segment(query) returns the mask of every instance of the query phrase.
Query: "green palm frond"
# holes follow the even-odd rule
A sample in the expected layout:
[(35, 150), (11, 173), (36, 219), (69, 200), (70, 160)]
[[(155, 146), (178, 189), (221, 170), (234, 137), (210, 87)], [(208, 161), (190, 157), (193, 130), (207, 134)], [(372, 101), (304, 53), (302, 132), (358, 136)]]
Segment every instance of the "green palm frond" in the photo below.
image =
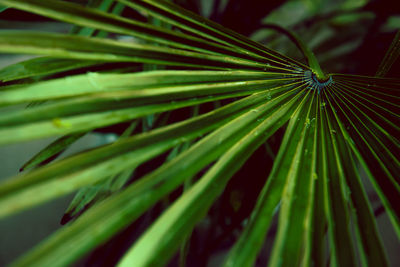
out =
[[(70, 34), (7, 30), (0, 31), (0, 52), (39, 55), (35, 58), (8, 66), (0, 70), (0, 145), (18, 143), (46, 137), (58, 137), (20, 169), (31, 170), (0, 183), (0, 219), (48, 201), (78, 191), (63, 219), (68, 224), (13, 263), (13, 266), (63, 266), (70, 265), (126, 228), (170, 195), (180, 192), (122, 257), (118, 266), (163, 266), (190, 238), (191, 233), (222, 194), (232, 178), (259, 147), (269, 141), (279, 129), (284, 129), (283, 139), (251, 214), (247, 217), (239, 238), (227, 254), (224, 266), (253, 266), (275, 217), (278, 216), (278, 227), (268, 266), (324, 266), (329, 262), (334, 266), (389, 266), (361, 173), (365, 173), (379, 197), (398, 238), (400, 238), (400, 93), (400, 78), (383, 78), (399, 54), (398, 33), (376, 77), (342, 74), (324, 74), (312, 52), (299, 40), (309, 66), (272, 50), (233, 31), (167, 1), (142, 0), (93, 1), (86, 7), (71, 2), (51, 0), (0, 0), (0, 5), (23, 10), (75, 25)], [(87, 133), (116, 125), (125, 125), (124, 131), (115, 142), (97, 147), (53, 162), (67, 148)], [(163, 157), (162, 163), (140, 177), (133, 175), (136, 169), (158, 157)], [(131, 8), (149, 19), (148, 23), (120, 16), (121, 10)], [(171, 114), (182, 113), (188, 111), (184, 119), (168, 120)], [(122, 36), (129, 36), (130, 40), (118, 40)], [(152, 125), (141, 130), (138, 125)], [(201, 109), (214, 103), (214, 108)]]

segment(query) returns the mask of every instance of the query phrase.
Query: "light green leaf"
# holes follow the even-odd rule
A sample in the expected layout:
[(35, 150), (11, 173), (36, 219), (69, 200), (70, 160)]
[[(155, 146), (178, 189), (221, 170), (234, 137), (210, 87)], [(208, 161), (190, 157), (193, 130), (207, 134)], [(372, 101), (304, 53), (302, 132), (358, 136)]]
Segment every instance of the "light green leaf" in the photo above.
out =
[(288, 161), (289, 165), (284, 162), (281, 166), (289, 166), (285, 185), (282, 193), (279, 217), (279, 223), (277, 236), (275, 240), (269, 265), (272, 266), (298, 266), (302, 264), (306, 267), (310, 265), (312, 222), (314, 188), (314, 184), (316, 177), (317, 147), (317, 131), (316, 122), (318, 119), (317, 110), (318, 104), (318, 96), (315, 90), (312, 96), (309, 96), (309, 101), (300, 106), (295, 114), (291, 119), (297, 126), (295, 136), (299, 136), (298, 142), (294, 142), (294, 137), (289, 149), (294, 151), (292, 152), (288, 150), (285, 154), (290, 155), (294, 153), (292, 157), (286, 157), (283, 161)]
[[(278, 216), (277, 231), (268, 262), (269, 266), (389, 266), (367, 194), (376, 193), (391, 222), (396, 234), (400, 237), (400, 97), (400, 78), (384, 78), (399, 55), (398, 33), (377, 71), (377, 77), (343, 74), (324, 74), (311, 50), (302, 41), (296, 41), (309, 58), (307, 66), (212, 21), (201, 17), (166, 0), (98, 0), (82, 1), (0, 0), (1, 7), (13, 8), (74, 25), (73, 32), (79, 35), (25, 31), (0, 31), (0, 53), (44, 55), (0, 69), (0, 146), (52, 136), (62, 137), (40, 152), (22, 168), (31, 170), (0, 183), (0, 218), (6, 217), (78, 190), (62, 221), (70, 223), (14, 262), (12, 266), (69, 266), (94, 249), (110, 240), (142, 216), (153, 223), (131, 246), (128, 252), (119, 259), (121, 266), (158, 266), (166, 264), (184, 242), (188, 245), (196, 243), (196, 238), (187, 239), (195, 228), (214, 203), (225, 203), (224, 190), (232, 177), (260, 145), (279, 128), (286, 128), (280, 148), (273, 146), (272, 168), (254, 206), (243, 214), (249, 218), (233, 217), (234, 224), (211, 211), (201, 226), (210, 219), (212, 229), (205, 243), (226, 238), (239, 238), (227, 256), (225, 266), (253, 266), (263, 245), (268, 245), (273, 217)], [(311, 45), (319, 44), (321, 50), (336, 48), (321, 55), (325, 57), (360, 44), (340, 34), (330, 40), (326, 39), (345, 29), (325, 26), (330, 17), (355, 19), (354, 14), (343, 14), (343, 7), (317, 0), (311, 10), (294, 3), (283, 5), (265, 19), (281, 32), (288, 32), (276, 25), (277, 21), (288, 21), (300, 36), (313, 36)], [(111, 131), (120, 134), (125, 124), (134, 122), (117, 141), (47, 164), (84, 133), (92, 131)], [(365, 172), (375, 192), (367, 192), (360, 175)], [(133, 8), (136, 20), (120, 16), (123, 8)], [(307, 32), (303, 25), (317, 19), (320, 23)], [(213, 1), (219, 13), (226, 1)], [(146, 168), (156, 162), (152, 169), (133, 173), (138, 166)], [(161, 216), (148, 215), (153, 208), (160, 208)], [(135, 125), (142, 127), (138, 134), (131, 136)], [(185, 258), (188, 246), (183, 245), (181, 259)], [(316, 14), (317, 5), (329, 13)], [(288, 17), (287, 7), (299, 14)], [(279, 131), (269, 142), (281, 139)], [(279, 49), (286, 50), (285, 44), (279, 44)], [(334, 62), (330, 69), (343, 64)], [(219, 228), (227, 226), (218, 237)]]
[(328, 225), (328, 231), (332, 248), (332, 258), (331, 262), (333, 266), (356, 266), (353, 242), (350, 234), (349, 223), (349, 217), (347, 207), (349, 200), (347, 194), (347, 186), (345, 183), (345, 175), (340, 160), (336, 137), (337, 131), (331, 124), (327, 110), (333, 108), (323, 94), (322, 101), (326, 102), (326, 106), (320, 106), (319, 116), (320, 120), (319, 124), (321, 133), (319, 142), (322, 144), (322, 177), (324, 188), (324, 197), (325, 209)]
[[(146, 133), (128, 138), (100, 148), (83, 153), (77, 155), (13, 179), (7, 180), (0, 185), (0, 217), (8, 215), (50, 199), (64, 195), (86, 185), (96, 183), (105, 178), (114, 175), (139, 164), (181, 143), (202, 135), (223, 124), (228, 120), (251, 108), (256, 104), (266, 99), (270, 92), (264, 92), (242, 100), (221, 108), (216, 111)], [(271, 107), (290, 96), (290, 91), (269, 102)], [(47, 188), (46, 193), (39, 194), (43, 188)]]
[(294, 158), (286, 155), (292, 155), (296, 152), (290, 145), (297, 145), (300, 136), (295, 134), (297, 131), (301, 131), (302, 128), (296, 126), (305, 126), (305, 118), (299, 121), (299, 113), (300, 107), (308, 108), (305, 104), (309, 101), (310, 95), (309, 90), (307, 96), (303, 98), (299, 107), (291, 119), (277, 156), (274, 162), (273, 168), (259, 196), (255, 207), (250, 219), (238, 241), (228, 255), (224, 266), (252, 266), (263, 243), (265, 235), (280, 200), (290, 167), (291, 161)]
[[(258, 120), (267, 112), (273, 112), (299, 92), (299, 88), (295, 87), (294, 89), (268, 102), (259, 106), (266, 106), (262, 113), (256, 106), (252, 108), (241, 116), (237, 117), (207, 136), (174, 159), (168, 162), (161, 167), (132, 184), (122, 192), (111, 197), (86, 212), (70, 227), (62, 229), (41, 245), (14, 264), (17, 266), (22, 266), (29, 262), (30, 266), (41, 266), (49, 264), (62, 265), (70, 263), (98, 244), (105, 241), (135, 219), (164, 196), (212, 162), (218, 158), (243, 136), (248, 133), (248, 128), (255, 124), (259, 124)], [(264, 102), (268, 100), (266, 92), (238, 102), (242, 105), (258, 98)], [(201, 127), (198, 123), (186, 124), (191, 131), (199, 128), (204, 132), (204, 123)], [(176, 146), (177, 140), (178, 131), (169, 131)], [(224, 111), (230, 111), (232, 105), (238, 107), (238, 103), (221, 108)], [(188, 121), (199, 122), (195, 118)], [(140, 142), (143, 147), (147, 147), (144, 143)], [(151, 141), (156, 140), (152, 137)], [(124, 144), (124, 148), (128, 147)]]
[(358, 245), (362, 248), (367, 262), (368, 266), (374, 266), (378, 265), (385, 266), (389, 266), (389, 264), (384, 250), (382, 242), (379, 236), (374, 215), (371, 207), (368, 201), (367, 195), (362, 185), (359, 173), (355, 166), (357, 166), (351, 154), (351, 150), (345, 141), (350, 139), (345, 137), (348, 133), (338, 117), (336, 113), (332, 112), (332, 110), (328, 110), (332, 125), (336, 130), (338, 150), (340, 157), (340, 163), (342, 164), (347, 184), (351, 192), (350, 196), (355, 209), (355, 215), (357, 218), (356, 222), (357, 222), (356, 228), (361, 237)]
[(122, 91), (128, 91), (134, 94), (145, 96), (150, 90), (156, 93), (160, 93), (165, 88), (170, 88), (164, 91), (172, 91), (172, 88), (178, 88), (175, 90), (181, 92), (185, 90), (181, 85), (187, 85), (194, 84), (192, 88), (210, 87), (223, 85), (221, 82), (226, 82), (224, 85), (229, 86), (228, 82), (243, 81), (240, 85), (244, 85), (255, 80), (263, 80), (266, 85), (279, 83), (283, 84), (296, 78), (296, 76), (275, 74), (271, 73), (238, 71), (151, 71), (147, 72), (143, 72), (124, 74), (113, 74), (91, 73), (63, 78), (26, 85), (12, 90), (0, 91), (0, 105), (9, 105), (24, 102), (46, 100), (71, 97), (105, 92)]
[(140, 0), (141, 1), (119, 0), (118, 1), (136, 10), (140, 10), (150, 14), (151, 15), (183, 29), (222, 44), (239, 49), (252, 56), (260, 56), (268, 60), (266, 63), (271, 64), (276, 64), (277, 66), (286, 67), (300, 66), (304, 68), (309, 68), (293, 60), (267, 48), (264, 46), (218, 24), (182, 8), (170, 2), (166, 1)]
[[(0, 117), (0, 126), (7, 126), (0, 130), (0, 144), (11, 143), (25, 140), (29, 140), (61, 134), (70, 134), (76, 132), (86, 131), (108, 125), (131, 120), (148, 114), (175, 109), (181, 107), (195, 105), (197, 104), (231, 97), (248, 95), (254, 92), (265, 90), (270, 81), (255, 81), (254, 83), (250, 82), (238, 82), (228, 83), (228, 88), (224, 83), (211, 86), (207, 84), (203, 84), (196, 86), (187, 86), (187, 94), (175, 87), (164, 90), (160, 89), (148, 90), (149, 97), (146, 97), (145, 91), (136, 91), (136, 98), (134, 95), (135, 91), (127, 91), (120, 93), (107, 93), (101, 97), (97, 95), (62, 101), (60, 102), (45, 104), (22, 111), (10, 112)], [(275, 87), (271, 86), (268, 97), (271, 98), (287, 90), (291, 87), (298, 85), (299, 81), (289, 84)], [(214, 97), (206, 94), (208, 91), (217, 89), (221, 92)], [(225, 88), (227, 93), (235, 87), (242, 90), (224, 94)], [(154, 93), (162, 98), (154, 98), (150, 96)], [(134, 108), (124, 108), (132, 105), (139, 105)], [(171, 94), (170, 89), (177, 91)], [(119, 97), (121, 101), (116, 101)], [(125, 100), (124, 101), (124, 97), (129, 97)]]
[[(48, 1), (32, 0), (0, 0), (0, 3), (6, 4), (12, 7), (20, 9), (67, 22), (91, 28), (99, 29), (110, 32), (114, 32), (120, 34), (133, 36), (154, 43), (161, 43), (169, 46), (204, 52), (215, 54), (222, 54), (249, 58), (248, 54), (232, 48), (229, 49), (223, 46), (181, 33), (152, 25), (120, 17), (112, 14), (108, 14), (99, 10), (86, 8), (79, 5), (62, 1), (46, 0)], [(267, 63), (258, 56), (252, 56), (253, 59), (265, 63)], [(278, 58), (283, 56), (279, 55)]]
[(122, 259), (118, 266), (122, 267), (135, 265), (139, 267), (144, 266), (163, 266), (173, 254), (178, 247), (184, 236), (190, 233), (195, 225), (205, 214), (211, 205), (222, 192), (230, 178), (262, 143), (273, 133), (285, 123), (291, 114), (298, 97), (297, 95), (272, 113), (269, 109), (269, 103), (257, 108), (257, 112), (261, 118), (256, 120), (260, 123), (247, 127), (247, 133), (230, 149), (226, 152), (204, 176), (179, 199), (161, 216), (157, 220), (127, 253)]
[[(114, 0), (89, 0), (87, 7), (95, 8), (96, 9), (102, 11), (107, 11), (112, 7)], [(93, 28), (76, 26), (72, 28), (71, 33), (74, 34), (84, 36), (93, 36), (96, 30), (96, 29)], [(98, 33), (94, 35), (98, 36)]]
[(57, 59), (46, 57), (40, 57), (21, 62), (11, 65), (7, 66), (0, 70), (0, 81), (6, 82), (14, 80), (26, 78), (33, 77), (41, 75), (47, 75), (69, 70), (81, 68), (95, 65), (102, 64), (102, 62), (88, 61), (75, 60), (67, 59)]
[(18, 53), (44, 55), (61, 58), (102, 61), (107, 62), (136, 62), (178, 66), (197, 67), (205, 67), (217, 69), (230, 69), (236, 67), (247, 69), (259, 70), (263, 70), (267, 68), (273, 68), (257, 62), (239, 58), (193, 52), (151, 45), (115, 41), (110, 39), (96, 38), (50, 33), (42, 33), (29, 31), (0, 31), (0, 51), (10, 53)]

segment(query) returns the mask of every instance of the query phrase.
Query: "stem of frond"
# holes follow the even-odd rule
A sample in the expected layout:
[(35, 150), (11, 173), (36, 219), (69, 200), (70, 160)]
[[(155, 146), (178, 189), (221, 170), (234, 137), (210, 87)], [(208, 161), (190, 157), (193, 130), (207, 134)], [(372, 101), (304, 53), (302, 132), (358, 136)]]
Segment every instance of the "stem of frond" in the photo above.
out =
[(300, 50), (307, 61), (312, 71), (320, 82), (324, 82), (328, 80), (329, 78), (330, 77), (323, 72), (315, 55), (312, 51), (295, 33), (288, 30), (278, 25), (274, 24), (263, 24), (262, 26), (269, 29), (275, 30), (287, 36), (299, 49)]

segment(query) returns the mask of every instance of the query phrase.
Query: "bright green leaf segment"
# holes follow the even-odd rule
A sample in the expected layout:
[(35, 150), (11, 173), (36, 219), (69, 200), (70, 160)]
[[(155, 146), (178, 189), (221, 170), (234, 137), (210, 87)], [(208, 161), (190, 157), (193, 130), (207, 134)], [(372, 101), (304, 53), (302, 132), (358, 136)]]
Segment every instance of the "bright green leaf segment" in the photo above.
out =
[[(90, 210), (75, 223), (68, 228), (63, 229), (40, 248), (33, 252), (20, 262), (17, 266), (28, 262), (38, 266), (52, 262), (60, 264), (67, 264), (98, 244), (129, 223), (132, 219), (137, 217), (166, 194), (170, 192), (182, 183), (186, 179), (194, 175), (208, 164), (212, 162), (229, 148), (246, 133), (248, 128), (260, 123), (259, 119), (269, 111), (276, 109), (286, 100), (291, 97), (299, 89), (297, 88), (266, 104), (253, 105), (247, 112), (233, 120), (198, 142), (179, 156), (130, 186), (130, 190), (126, 190), (110, 198), (97, 207)], [(39, 178), (26, 178), (8, 186), (10, 194), (24, 183), (32, 183)], [(169, 132), (174, 146), (180, 142), (189, 140), (189, 137), (176, 139), (178, 131), (171, 130)], [(242, 101), (242, 105), (249, 102), (254, 103), (257, 98), (265, 101), (267, 92)], [(75, 239), (70, 239), (70, 244), (65, 243), (64, 236), (78, 235), (80, 240), (83, 236), (87, 237), (84, 241)], [(73, 248), (67, 256), (60, 257), (66, 246)], [(55, 251), (47, 257), (42, 257), (45, 250)], [(195, 121), (185, 127), (193, 131)], [(86, 227), (94, 222), (99, 226)], [(116, 209), (125, 202), (124, 209)], [(144, 141), (137, 141), (138, 145), (143, 146)], [(122, 141), (118, 145), (128, 148)], [(100, 220), (98, 216), (108, 218), (108, 220)], [(241, 103), (237, 103), (234, 107), (239, 107)], [(154, 137), (147, 140), (154, 142)], [(228, 106), (222, 110), (229, 111)], [(211, 121), (208, 117), (203, 120)], [(105, 231), (98, 231), (99, 227)], [(132, 195), (138, 196), (132, 199)], [(143, 147), (147, 149), (148, 145)]]
[[(0, 105), (8, 105), (32, 101), (56, 99), (111, 92), (121, 92), (121, 100), (125, 95), (130, 98), (150, 96), (151, 95), (161, 95), (170, 94), (175, 91), (179, 92), (180, 94), (184, 91), (203, 90), (202, 88), (209, 88), (214, 91), (218, 86), (218, 93), (223, 92), (225, 86), (231, 88), (239, 86), (242, 89), (251, 84), (261, 84), (268, 87), (272, 84), (283, 84), (302, 77), (298, 75), (287, 75), (286, 79), (280, 74), (260, 72), (238, 71), (154, 71), (151, 72), (141, 72), (133, 74), (105, 74), (93, 73), (36, 83), (4, 91), (0, 93)], [(63, 90), (53, 90), (62, 86)], [(117, 97), (116, 93), (113, 97), (113, 100)], [(186, 97), (191, 95), (181, 95)]]
[(11, 65), (4, 68), (0, 71), (0, 81), (6, 82), (19, 79), (28, 78), (41, 75), (47, 75), (60, 72), (65, 71), (86, 67), (98, 64), (101, 64), (101, 62), (86, 61), (65, 59), (65, 60), (56, 59), (48, 57), (40, 57), (36, 58)]
[[(306, 149), (301, 149), (304, 143), (305, 134), (310, 131), (309, 138), (313, 141), (312, 131), (315, 131), (315, 118), (309, 115), (307, 109), (313, 107), (306, 105), (313, 101), (315, 97), (309, 91), (307, 95), (293, 115), (286, 131), (286, 134), (282, 143), (273, 168), (265, 186), (261, 192), (252, 216), (245, 229), (241, 237), (229, 255), (226, 261), (226, 266), (252, 266), (262, 244), (268, 227), (271, 221), (284, 189), (286, 181), (291, 176), (294, 180), (297, 175), (290, 174), (293, 172), (298, 173), (300, 159), (296, 158), (296, 153), (305, 153)], [(309, 176), (314, 177), (314, 173), (312, 170), (312, 160), (309, 169)], [(299, 241), (301, 241), (303, 231), (299, 231)], [(284, 259), (298, 261), (297, 258), (292, 257)], [(303, 208), (298, 212), (307, 212), (307, 208)], [(306, 116), (300, 117), (301, 112), (306, 113)], [(306, 151), (312, 155), (313, 149)], [(296, 135), (296, 131), (305, 133)], [(294, 185), (291, 185), (291, 190), (294, 190)], [(313, 187), (310, 182), (308, 187)], [(307, 203), (307, 198), (302, 199)], [(307, 188), (307, 183), (303, 184)], [(281, 263), (276, 262), (279, 266)], [(299, 227), (302, 225), (297, 223)], [(286, 222), (289, 223), (285, 217)], [(298, 144), (300, 148), (297, 148)], [(286, 205), (291, 203), (285, 203)]]
[[(218, 126), (228, 119), (232, 119), (235, 114), (250, 109), (255, 113), (254, 105), (274, 96), (278, 95), (280, 101), (284, 100), (291, 91), (281, 96), (282, 91), (289, 89), (285, 87), (283, 88), (277, 88), (275, 93), (270, 90), (254, 95), (205, 115), (201, 116), (151, 132), (145, 133), (139, 136), (134, 136), (107, 146), (78, 155), (57, 163), (5, 182), (0, 189), (0, 194), (4, 197), (0, 201), (0, 205), (5, 207), (1, 209), (0, 216), (18, 211), (18, 210), (35, 204), (36, 198), (38, 203), (46, 199), (65, 194), (78, 188), (88, 183), (92, 183), (109, 175), (118, 173), (124, 169), (126, 165), (135, 165), (142, 162), (146, 154), (138, 149), (142, 147), (146, 151), (154, 146), (155, 151), (163, 152), (167, 149), (176, 145), (205, 133)], [(54, 187), (59, 188), (60, 192), (56, 190), (49, 190), (47, 194), (35, 194), (36, 191), (40, 190), (41, 183), (50, 179), (58, 177), (59, 182), (52, 182)], [(131, 157), (132, 163), (127, 160), (128, 156), (123, 154), (124, 152), (137, 155)], [(110, 162), (107, 164), (99, 165), (97, 164), (103, 161)], [(288, 88), (294, 88), (298, 91), (298, 87), (292, 85)], [(160, 138), (160, 144), (155, 142), (156, 138)], [(84, 178), (91, 179), (90, 182), (85, 182)], [(28, 190), (21, 192), (21, 188), (25, 188)], [(272, 101), (276, 106), (278, 100)], [(28, 188), (28, 185), (32, 185), (33, 189)], [(124, 162), (124, 164), (117, 164), (116, 162)], [(109, 167), (115, 165), (114, 169)], [(79, 185), (75, 180), (80, 181)], [(181, 131), (182, 136), (178, 136)], [(67, 188), (66, 184), (70, 184)]]
[[(34, 54), (63, 58), (100, 61), (109, 62), (138, 62), (179, 66), (221, 69), (243, 68), (244, 69), (262, 70), (270, 68), (280, 69), (280, 68), (266, 65), (266, 64), (239, 58), (212, 54), (207, 54), (151, 45), (115, 41), (110, 39), (98, 38), (93, 38), (60, 34), (20, 31), (0, 31), (0, 52)], [(287, 71), (291, 69), (283, 69)]]
[[(50, 137), (58, 137), (21, 167), (22, 173), (0, 183), (0, 219), (77, 191), (62, 220), (63, 227), (14, 262), (10, 266), (70, 266), (95, 249), (136, 224), (146, 221), (146, 228), (125, 246), (127, 250), (117, 261), (118, 266), (165, 266), (178, 252), (181, 264), (188, 261), (198, 234), (206, 226), (212, 228), (220, 218), (225, 197), (235, 212), (248, 202), (237, 200), (230, 188), (240, 172), (266, 142), (271, 168), (262, 180), (249, 214), (228, 226), (232, 228), (219, 238), (230, 239), (230, 247), (225, 246), (222, 267), (252, 267), (259, 257), (269, 253), (268, 266), (390, 266), (365, 183), (368, 178), (396, 234), (400, 238), (400, 78), (384, 78), (400, 54), (398, 33), (374, 77), (344, 74), (324, 74), (313, 52), (294, 34), (280, 28), (293, 38), (308, 59), (308, 66), (168, 1), (160, 0), (93, 0), (86, 5), (56, 0), (0, 0), (0, 11), (9, 12), (2, 7), (19, 9), (73, 25), (70, 34), (21, 30), (0, 30), (0, 52), (40, 56), (9, 65), (0, 70), (0, 146)], [(60, 159), (56, 159), (81, 137), (89, 133), (113, 132), (116, 139), (110, 143)], [(248, 172), (240, 187), (253, 182), (254, 175)], [(122, 16), (123, 12), (133, 10), (136, 18)], [(271, 251), (265, 252), (265, 242), (271, 242)]]
[[(297, 99), (296, 98), (283, 105), (273, 113), (269, 109), (270, 104), (265, 104), (249, 112), (249, 117), (256, 116), (262, 116), (261, 119), (256, 119), (259, 123), (253, 126), (231, 149), (227, 151), (203, 177), (188, 191), (167, 210), (142, 237), (138, 242), (126, 255), (122, 260), (119, 266), (130, 266), (134, 264), (138, 266), (159, 266), (165, 264), (165, 261), (171, 256), (171, 248), (178, 245), (184, 235), (189, 233), (197, 222), (205, 213), (215, 199), (222, 191), (228, 180), (240, 167), (255, 149), (265, 141), (271, 134), (285, 123), (288, 115), (294, 104)], [(262, 115), (266, 111), (270, 111), (271, 114), (265, 117)]]

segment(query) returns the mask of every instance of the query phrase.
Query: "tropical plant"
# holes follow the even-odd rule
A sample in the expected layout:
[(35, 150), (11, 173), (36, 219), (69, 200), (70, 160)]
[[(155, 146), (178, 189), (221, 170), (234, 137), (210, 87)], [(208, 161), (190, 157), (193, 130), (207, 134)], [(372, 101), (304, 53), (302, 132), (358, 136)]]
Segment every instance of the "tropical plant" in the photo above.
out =
[[(15, 262), (12, 266), (63, 266), (71, 264), (133, 225), (132, 236), (139, 235), (121, 257), (118, 266), (162, 266), (179, 253), (181, 267), (196, 244), (194, 235), (204, 234), (217, 245), (228, 238), (239, 237), (225, 257), (224, 266), (253, 266), (263, 246), (267, 233), (277, 219), (277, 231), (268, 261), (270, 266), (377, 266), (389, 266), (361, 175), (368, 177), (388, 216), (396, 234), (400, 238), (400, 184), (399, 100), (400, 78), (384, 78), (399, 54), (399, 32), (395, 38), (375, 76), (324, 73), (312, 51), (293, 34), (276, 25), (262, 25), (292, 39), (307, 60), (306, 64), (270, 49), (261, 44), (170, 2), (159, 0), (90, 1), (88, 6), (70, 2), (51, 0), (0, 0), (0, 4), (76, 25), (69, 34), (27, 31), (4, 30), (0, 31), (0, 52), (42, 55), (7, 67), (0, 71), (1, 88), (0, 141), (2, 145), (55, 136), (60, 137), (41, 151), (20, 169), (27, 171), (0, 184), (0, 217), (3, 218), (53, 199), (78, 191), (61, 222), (69, 223)], [(120, 137), (114, 142), (55, 161), (53, 160), (87, 132), (115, 132)], [(257, 188), (252, 187), (250, 192), (242, 190), (257, 176), (247, 165), (260, 160), (265, 169)], [(221, 222), (227, 209), (232, 211), (231, 222)], [(119, 14), (129, 9), (135, 10), (129, 18)], [(250, 206), (247, 213), (238, 212), (245, 205)]]

